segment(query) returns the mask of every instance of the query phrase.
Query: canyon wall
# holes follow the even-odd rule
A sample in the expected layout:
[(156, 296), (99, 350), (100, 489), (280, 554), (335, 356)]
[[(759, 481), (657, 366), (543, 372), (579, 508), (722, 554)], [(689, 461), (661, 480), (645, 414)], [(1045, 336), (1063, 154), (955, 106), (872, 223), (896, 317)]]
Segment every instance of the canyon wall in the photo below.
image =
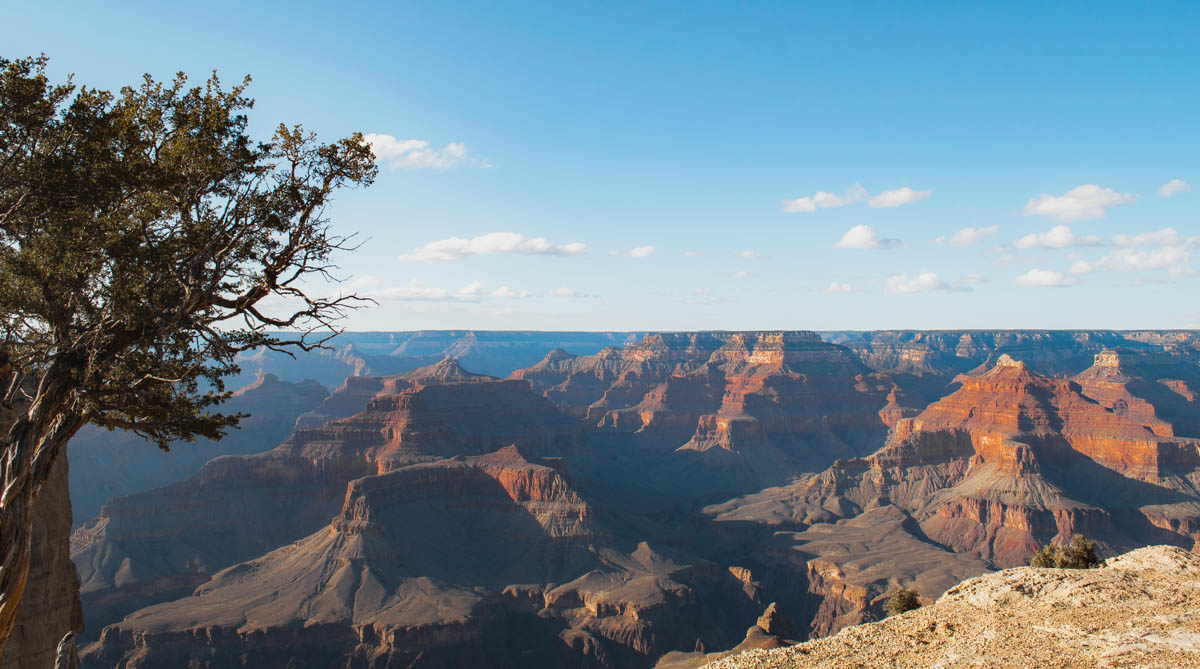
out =
[[(741, 644), (780, 643), (755, 621), (771, 601), (788, 612), (796, 637), (819, 637), (880, 616), (886, 594), (900, 585), (915, 587), (927, 601), (964, 578), (1023, 563), (1040, 547), (1085, 532), (1108, 554), (1153, 543), (1195, 548), (1200, 537), (1199, 345), (1188, 333), (996, 332), (909, 333), (711, 332), (653, 334), (589, 353), (556, 348), (504, 380), (472, 372), (453, 356), (409, 373), (353, 376), (296, 420), (297, 430), (278, 447), (260, 454), (217, 458), (182, 482), (112, 500), (73, 536), (88, 625), (87, 666), (410, 666), (533, 666), (648, 667), (669, 653), (681, 663)], [(426, 350), (418, 337), (407, 353)]]

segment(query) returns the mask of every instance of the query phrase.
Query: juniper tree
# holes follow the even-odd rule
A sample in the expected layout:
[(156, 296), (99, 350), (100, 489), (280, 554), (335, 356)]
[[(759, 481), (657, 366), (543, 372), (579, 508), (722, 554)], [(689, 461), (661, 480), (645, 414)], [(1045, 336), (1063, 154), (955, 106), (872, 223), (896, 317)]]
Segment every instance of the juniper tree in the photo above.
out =
[(360, 302), (356, 295), (314, 296), (312, 285), (327, 285), (336, 252), (351, 247), (350, 238), (333, 233), (325, 210), (332, 194), (342, 188), (371, 184), (376, 174), (374, 158), (359, 133), (326, 145), (299, 127), (279, 126), (270, 140), (254, 142), (247, 132), (247, 113), (254, 104), (244, 93), (249, 80), (225, 89), (215, 74), (202, 86), (189, 88), (182, 73), (171, 82), (145, 81), (115, 93), (49, 82), (45, 57), (0, 62), (0, 465), (0, 650), (11, 633), (29, 569), (32, 506), (70, 437), (86, 424), (133, 431), (166, 448), (170, 440), (219, 437), (241, 417), (220, 413), (218, 404), (228, 396), (221, 378), (236, 372), (235, 355), (250, 349), (311, 350), (337, 332), (337, 319)]
[(1101, 562), (1096, 552), (1096, 545), (1094, 541), (1088, 539), (1083, 535), (1075, 535), (1068, 546), (1046, 546), (1033, 556), (1030, 563), (1031, 567), (1054, 568), (1087, 569), (1099, 567)]
[(921, 607), (921, 605), (917, 591), (908, 588), (900, 587), (891, 594), (885, 606), (885, 609), (888, 616), (898, 615)]

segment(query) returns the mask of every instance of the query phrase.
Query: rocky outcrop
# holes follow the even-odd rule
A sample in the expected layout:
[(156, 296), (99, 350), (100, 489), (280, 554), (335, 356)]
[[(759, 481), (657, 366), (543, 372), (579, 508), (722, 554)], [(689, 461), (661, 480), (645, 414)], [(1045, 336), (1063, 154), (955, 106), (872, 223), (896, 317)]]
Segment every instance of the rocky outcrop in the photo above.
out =
[(871, 456), (841, 460), (824, 471), (790, 484), (734, 499), (704, 510), (717, 524), (734, 528), (763, 527), (775, 529), (761, 551), (782, 568), (790, 562), (803, 577), (809, 602), (798, 616), (810, 636), (824, 636), (844, 627), (880, 617), (884, 595), (901, 584), (933, 597), (957, 580), (991, 569), (1025, 564), (1042, 545), (1065, 542), (1078, 533), (1098, 539), (1108, 552), (1154, 543), (1170, 543), (1188, 548), (1196, 546), (1200, 501), (1194, 482), (1200, 479), (1200, 441), (1172, 436), (1173, 426), (1147, 411), (1108, 406), (1084, 394), (1087, 384), (1037, 375), (1021, 362), (1003, 354), (992, 369), (980, 375), (959, 377), (960, 389), (928, 407), (917, 416), (899, 420), (886, 445)]
[(706, 491), (710, 499), (784, 481), (800, 472), (819, 470), (837, 458), (864, 454), (876, 448), (896, 421), (919, 410), (909, 403), (915, 398), (885, 375), (871, 372), (846, 348), (824, 342), (812, 332), (702, 332), (647, 335), (640, 342), (620, 349), (608, 348), (593, 356), (574, 356), (556, 350), (534, 367), (513, 373), (567, 412), (595, 426), (597, 437), (641, 459), (633, 474), (646, 474), (648, 486), (658, 486), (663, 479), (685, 478), (689, 490)]
[(68, 551), (71, 528), (71, 503), (68, 493), (68, 461), (64, 458), (59, 458), (36, 500), (33, 509), (32, 548), (29, 574), (14, 630), (3, 649), (0, 665), (8, 669), (44, 669), (55, 666), (59, 644), (68, 633), (79, 634), (83, 632), (83, 618), (79, 596), (79, 582)]
[(1192, 483), (1200, 466), (1200, 442), (1159, 435), (1165, 428), (1157, 421), (1139, 421), (1139, 413), (1115, 410), (1086, 397), (1077, 383), (1035, 375), (1022, 363), (1003, 355), (991, 371), (961, 380), (962, 389), (931, 405), (915, 418), (900, 420), (886, 447), (868, 458), (847, 460), (786, 489), (767, 491), (715, 510), (730, 520), (765, 510), (803, 524), (856, 516), (873, 507), (894, 504), (911, 514), (927, 537), (956, 551), (970, 553), (998, 567), (1025, 563), (1038, 546), (1080, 533), (1096, 536), (1115, 549), (1166, 541), (1193, 546), (1200, 503)]
[(262, 452), (274, 448), (290, 436), (298, 416), (315, 408), (325, 399), (329, 392), (313, 380), (293, 383), (282, 381), (272, 375), (264, 375), (249, 385), (238, 390), (222, 407), (223, 412), (248, 414), (239, 427), (231, 430), (220, 440), (197, 439), (193, 442), (173, 442), (168, 452), (163, 452), (154, 444), (130, 432), (105, 430), (94, 426), (85, 426), (68, 444), (68, 455), (71, 461), (71, 492), (76, 526), (96, 516), (105, 502), (112, 498), (152, 489), (182, 480), (198, 470), (209, 460), (222, 455), (238, 455)]
[(80, 574), (90, 637), (136, 608), (186, 595), (216, 571), (303, 538), (326, 524), (342, 505), (350, 481), (449, 456), (486, 453), (515, 443), (534, 455), (559, 455), (579, 446), (582, 428), (519, 381), (473, 382), (413, 386), (394, 395), (389, 391), (408, 381), (383, 380), (382, 389), (358, 415), (297, 431), (285, 443), (263, 454), (215, 459), (186, 481), (109, 501), (99, 516), (74, 533), (72, 554)]
[(755, 624), (748, 629), (742, 642), (730, 650), (716, 653), (674, 651), (665, 655), (654, 665), (656, 669), (694, 669), (721, 658), (752, 649), (768, 649), (779, 648), (794, 644), (793, 638), (797, 629), (793, 620), (777, 603), (771, 602), (758, 619)]
[(452, 358), (445, 358), (439, 362), (404, 373), (390, 376), (350, 376), (317, 407), (299, 416), (295, 422), (295, 429), (315, 428), (329, 421), (350, 417), (364, 410), (369, 402), (378, 395), (390, 395), (413, 391), (426, 386), (459, 383), (477, 383), (497, 380), (493, 377), (472, 373), (463, 368), (459, 362)]
[[(490, 454), (415, 464), (350, 482), (341, 511), (328, 526), (297, 542), (218, 573), (190, 597), (140, 610), (107, 630), (85, 655), (85, 666), (186, 666), (201, 662), (210, 667), (322, 666), (363, 662), (376, 666), (454, 666), (573, 665), (609, 667), (641, 666), (671, 648), (729, 643), (721, 632), (729, 615), (746, 597), (733, 575), (713, 565), (684, 563), (643, 543), (630, 554), (611, 546), (611, 532), (596, 524), (591, 507), (574, 491), (562, 461), (533, 459), (511, 446)], [(300, 628), (322, 633), (296, 636)]]
[(1195, 362), (1177, 355), (1116, 347), (1096, 354), (1093, 366), (1074, 377), (1084, 394), (1119, 413), (1128, 414), (1132, 420), (1144, 423), (1160, 436), (1200, 437), (1200, 367)]
[(914, 667), (980, 665), (1003, 667), (1034, 666), (1088, 667), (1101, 666), (1146, 667), (1200, 667), (1200, 637), (1195, 626), (1200, 618), (1200, 557), (1172, 546), (1153, 546), (1108, 560), (1102, 568), (1087, 570), (1016, 568), (968, 580), (948, 590), (935, 604), (879, 622), (846, 628), (836, 635), (785, 648), (744, 652), (705, 665), (711, 669), (795, 669), (803, 667)]

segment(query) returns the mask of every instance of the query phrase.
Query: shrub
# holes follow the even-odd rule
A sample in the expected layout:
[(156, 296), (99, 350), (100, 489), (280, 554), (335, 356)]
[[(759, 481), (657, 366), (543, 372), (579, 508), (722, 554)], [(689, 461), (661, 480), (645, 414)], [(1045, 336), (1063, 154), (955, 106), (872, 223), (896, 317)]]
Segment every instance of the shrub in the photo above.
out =
[(1047, 546), (1034, 555), (1030, 563), (1031, 567), (1078, 569), (1088, 569), (1100, 566), (1101, 562), (1095, 550), (1096, 543), (1082, 535), (1075, 535), (1068, 546)]
[(902, 587), (892, 593), (886, 605), (886, 611), (889, 616), (901, 614), (921, 607), (918, 593), (914, 590)]

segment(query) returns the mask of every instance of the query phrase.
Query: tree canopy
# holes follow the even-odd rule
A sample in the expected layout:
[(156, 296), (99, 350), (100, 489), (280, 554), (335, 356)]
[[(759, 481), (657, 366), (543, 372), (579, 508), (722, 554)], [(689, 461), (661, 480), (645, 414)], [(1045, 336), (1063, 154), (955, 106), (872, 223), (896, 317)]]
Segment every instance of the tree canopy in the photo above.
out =
[(917, 591), (905, 587), (901, 587), (891, 593), (885, 606), (885, 610), (888, 616), (898, 615), (915, 609), (922, 608)]
[(226, 88), (214, 73), (203, 85), (190, 87), (183, 73), (164, 83), (149, 77), (116, 93), (50, 82), (44, 57), (0, 61), (0, 377), (3, 409), (0, 413), (0, 480), (0, 645), (10, 632), (28, 567), (29, 508), (70, 436), (86, 423), (134, 431), (165, 447), (170, 440), (218, 437), (240, 417), (220, 413), (217, 405), (228, 395), (221, 378), (237, 371), (235, 355), (260, 346), (280, 350), (313, 349), (337, 332), (337, 320), (361, 301), (354, 295), (314, 296), (334, 272), (336, 252), (352, 248), (352, 237), (334, 233), (326, 212), (332, 195), (341, 188), (370, 185), (376, 174), (375, 158), (359, 133), (325, 144), (299, 126), (279, 125), (271, 138), (255, 142), (248, 133), (248, 79)]
[(1099, 567), (1101, 562), (1096, 552), (1096, 543), (1082, 535), (1075, 535), (1070, 544), (1063, 546), (1046, 546), (1032, 557), (1030, 566), (1044, 568), (1056, 568), (1087, 569)]

